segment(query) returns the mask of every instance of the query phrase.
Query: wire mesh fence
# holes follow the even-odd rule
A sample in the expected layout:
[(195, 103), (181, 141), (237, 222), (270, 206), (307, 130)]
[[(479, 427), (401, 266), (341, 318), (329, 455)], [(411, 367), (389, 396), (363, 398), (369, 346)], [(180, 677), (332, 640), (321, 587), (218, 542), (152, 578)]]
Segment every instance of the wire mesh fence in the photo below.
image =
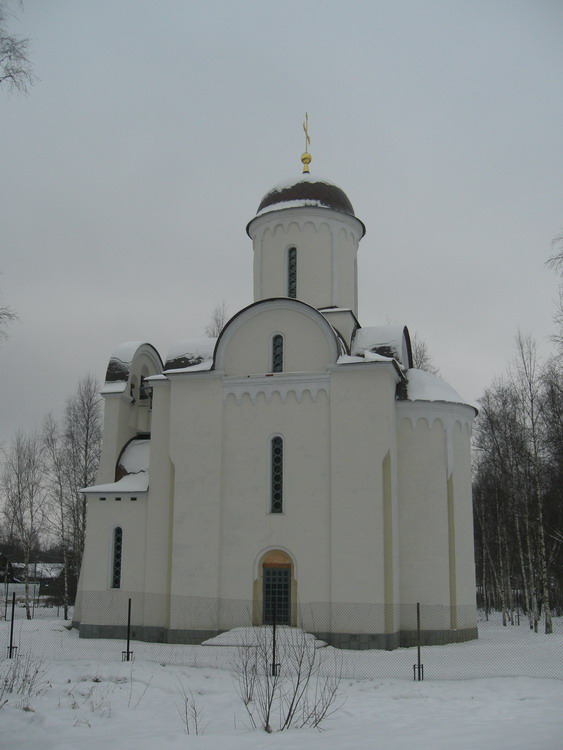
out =
[[(512, 623), (503, 627), (501, 613), (493, 612), (487, 617), (470, 607), (452, 612), (451, 607), (423, 605), (419, 610), (420, 629), (417, 631), (417, 604), (393, 605), (391, 612), (383, 605), (366, 604), (332, 605), (322, 603), (294, 606), (290, 623), (259, 624), (259, 613), (252, 602), (201, 599), (188, 597), (168, 609), (168, 623), (159, 622), (165, 601), (118, 593), (111, 600), (100, 598), (81, 602), (75, 615), (87, 637), (80, 637), (79, 629), (62, 619), (62, 611), (37, 598), (29, 620), (21, 597), (15, 602), (13, 622), (10, 605), (3, 608), (6, 619), (0, 622), (1, 657), (8, 658), (10, 645), (19, 654), (30, 652), (49, 659), (65, 661), (74, 660), (111, 661), (127, 658), (169, 665), (214, 668), (236, 671), (245, 656), (259, 649), (272, 651), (272, 664), (282, 664), (296, 648), (316, 649), (319, 654), (319, 669), (346, 679), (416, 679), (421, 677), (420, 666), (425, 680), (454, 680), (496, 677), (535, 677), (563, 679), (563, 618), (554, 618), (554, 634), (534, 633), (524, 612), (516, 613)], [(385, 641), (379, 628), (395, 626), (394, 639)]]

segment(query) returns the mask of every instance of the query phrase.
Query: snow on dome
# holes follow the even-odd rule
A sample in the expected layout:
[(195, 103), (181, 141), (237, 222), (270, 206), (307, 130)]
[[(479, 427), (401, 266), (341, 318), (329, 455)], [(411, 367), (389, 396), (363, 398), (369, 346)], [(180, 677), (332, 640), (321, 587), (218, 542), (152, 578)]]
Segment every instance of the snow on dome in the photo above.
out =
[(317, 206), (343, 212), (355, 216), (354, 210), (350, 201), (344, 191), (332, 182), (306, 173), (299, 178), (280, 183), (271, 189), (262, 199), (257, 210), (257, 216), (273, 211), (289, 208), (305, 206)]
[(145, 343), (141, 341), (134, 341), (121, 343), (113, 352), (110, 358), (105, 378), (105, 385), (101, 393), (119, 392), (125, 390), (130, 371), (130, 367), (134, 356), (137, 350)]
[(333, 187), (340, 189), (335, 183), (323, 177), (316, 175), (314, 176), (310, 173), (306, 174), (302, 174), (296, 180), (294, 177), (281, 181), (271, 188), (271, 189), (266, 195), (276, 191), (280, 192), (289, 188), (300, 182), (308, 182), (312, 183), (321, 182)]
[(100, 394), (118, 393), (125, 391), (131, 371), (131, 367), (136, 354), (141, 350), (152, 353), (158, 362), (159, 370), (162, 366), (159, 354), (153, 346), (143, 341), (131, 341), (120, 344), (113, 352), (110, 358), (105, 378), (105, 383)]
[(395, 359), (405, 368), (409, 367), (411, 358), (410, 351), (410, 339), (407, 328), (402, 325), (394, 325), (390, 326), (378, 326), (359, 328), (356, 332), (351, 347), (351, 355), (363, 356), (366, 351)]
[(407, 371), (407, 399), (413, 401), (417, 400), (450, 402), (464, 404), (468, 403), (459, 395), (456, 390), (440, 377), (419, 369), (412, 368)]
[(171, 347), (167, 354), (165, 366), (165, 371), (185, 369), (196, 369), (201, 370), (210, 369), (213, 361), (213, 355), (216, 342), (216, 338), (203, 337), (195, 339), (186, 339), (175, 342)]

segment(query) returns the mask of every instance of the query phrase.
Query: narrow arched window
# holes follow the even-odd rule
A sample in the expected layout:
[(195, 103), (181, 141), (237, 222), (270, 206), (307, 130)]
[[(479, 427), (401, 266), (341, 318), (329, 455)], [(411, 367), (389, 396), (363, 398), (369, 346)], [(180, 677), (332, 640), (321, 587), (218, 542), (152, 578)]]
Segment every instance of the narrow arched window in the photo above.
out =
[(112, 579), (112, 588), (120, 588), (121, 582), (121, 568), (122, 558), (123, 536), (122, 528), (117, 526), (114, 530), (113, 543)]
[(296, 247), (291, 247), (288, 249), (287, 262), (287, 296), (291, 298), (296, 298), (297, 284), (297, 251)]
[(272, 372), (283, 372), (283, 336), (277, 333), (272, 340)]
[(283, 513), (283, 437), (277, 436), (271, 440), (271, 500), (270, 509), (271, 513)]

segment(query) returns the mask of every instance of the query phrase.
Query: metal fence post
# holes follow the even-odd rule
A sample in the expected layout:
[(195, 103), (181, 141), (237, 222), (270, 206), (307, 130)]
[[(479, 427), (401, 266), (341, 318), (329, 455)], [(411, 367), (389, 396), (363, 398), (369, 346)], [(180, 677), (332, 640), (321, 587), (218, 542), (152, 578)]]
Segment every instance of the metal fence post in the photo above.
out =
[(130, 597), (128, 600), (128, 609), (127, 632), (127, 642), (126, 651), (122, 651), (122, 661), (132, 661), (132, 653), (130, 649), (130, 642), (131, 620), (131, 603), (132, 601)]
[(16, 595), (14, 590), (12, 598), (12, 610), (10, 632), (10, 644), (8, 648), (8, 657), (9, 659), (13, 658), (17, 650), (17, 646), (13, 646), (14, 618), (15, 620), (15, 603)]
[(271, 674), (273, 678), (279, 675), (279, 665), (276, 661), (276, 631), (277, 609), (277, 600), (275, 596), (272, 599), (272, 662)]
[(417, 603), (416, 607), (417, 615), (417, 664), (413, 665), (413, 676), (415, 681), (422, 681), (424, 678), (424, 668), (421, 662), (421, 628), (420, 607), (420, 603)]

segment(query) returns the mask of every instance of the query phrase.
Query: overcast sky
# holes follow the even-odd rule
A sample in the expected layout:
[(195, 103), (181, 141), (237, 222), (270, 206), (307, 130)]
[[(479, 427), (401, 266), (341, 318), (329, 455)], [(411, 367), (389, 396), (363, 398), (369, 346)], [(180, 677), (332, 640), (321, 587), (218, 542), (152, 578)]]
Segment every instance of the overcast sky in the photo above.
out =
[(361, 324), (404, 323), (426, 341), (441, 373), (464, 397), (474, 402), (508, 365), (517, 328), (533, 334), (547, 354), (557, 291), (557, 277), (544, 266), (552, 239), (563, 228), (563, 3), (559, 0), (391, 0), (387, 1), (283, 0), (25, 0), (8, 4), (18, 16), (9, 20), (12, 32), (28, 37), (37, 81), (27, 98), (0, 92), (0, 301), (20, 315), (0, 349), (0, 440), (9, 441), (17, 430), (38, 428), (50, 410), (58, 417), (81, 377), (90, 372), (102, 381), (110, 353), (123, 341), (146, 340), (164, 354), (174, 340), (202, 335), (215, 305), (224, 301), (231, 315), (252, 301), (252, 246), (244, 230), (263, 196), (275, 183), (300, 174), (304, 113), (309, 112), (313, 173), (342, 186), (368, 230), (359, 250)]

